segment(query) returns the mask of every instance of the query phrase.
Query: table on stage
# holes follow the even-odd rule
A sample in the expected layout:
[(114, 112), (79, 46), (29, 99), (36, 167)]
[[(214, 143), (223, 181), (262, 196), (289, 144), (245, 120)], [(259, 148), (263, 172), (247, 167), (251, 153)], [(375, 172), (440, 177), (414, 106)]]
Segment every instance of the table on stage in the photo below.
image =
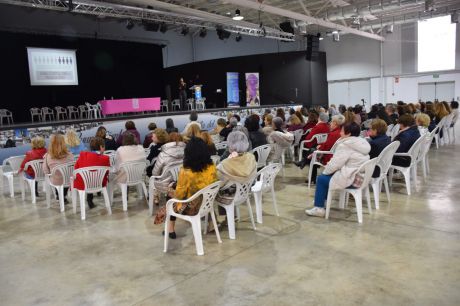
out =
[(112, 114), (129, 113), (137, 112), (150, 111), (156, 111), (160, 110), (160, 97), (155, 97), (153, 98), (137, 98), (125, 99), (103, 100), (99, 101), (101, 107), (101, 111), (104, 116)]

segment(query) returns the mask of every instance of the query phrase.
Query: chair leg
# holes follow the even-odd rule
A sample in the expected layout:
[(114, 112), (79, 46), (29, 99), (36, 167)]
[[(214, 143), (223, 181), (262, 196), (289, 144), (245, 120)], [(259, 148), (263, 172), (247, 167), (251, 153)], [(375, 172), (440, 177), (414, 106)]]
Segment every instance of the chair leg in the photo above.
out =
[(36, 191), (35, 180), (30, 180), (26, 181), (28, 182), (30, 188), (32, 201), (32, 204), (36, 204)]
[[(213, 209), (210, 213), (211, 215), (211, 216), (215, 231), (218, 242), (218, 243), (222, 243), (221, 236), (220, 238), (220, 234), (217, 224), (216, 217)], [(205, 225), (206, 226), (207, 226), (206, 222)]]
[(63, 186), (59, 186), (58, 189), (59, 200), (60, 206), (60, 212), (64, 212), (65, 211), (64, 198), (64, 188)]
[(380, 186), (379, 182), (374, 182), (376, 183), (371, 184), (374, 195), (374, 199), (375, 205), (376, 210), (379, 210), (379, 200), (380, 190)]
[(169, 235), (169, 230), (170, 214), (168, 213), (167, 212), (165, 220), (164, 237), (164, 252), (166, 253), (168, 249)]
[(403, 173), (405, 180), (407, 192), (408, 195), (411, 195), (411, 185), (410, 187), (411, 182), (410, 177), (410, 169), (406, 171), (403, 171)]
[(150, 186), (149, 187), (149, 196), (148, 201), (149, 211), (149, 215), (152, 216), (153, 214), (153, 201), (155, 190), (155, 189)]
[(83, 191), (79, 191), (80, 204), (81, 214), (81, 220), (85, 220), (86, 218), (86, 200), (85, 195), (87, 194)]
[(234, 213), (235, 207), (233, 203), (228, 205), (223, 205), (226, 211), (227, 222), (228, 224), (229, 237), (230, 239), (234, 239), (236, 238), (235, 231), (235, 222)]
[(103, 194), (106, 207), (107, 210), (109, 215), (113, 214), (112, 213), (111, 208), (111, 203), (109, 197), (107, 188), (103, 188), (102, 190), (102, 194)]
[(326, 204), (326, 208), (325, 219), (328, 219), (329, 217), (330, 210), (331, 206), (332, 198), (332, 192), (330, 191), (328, 191)]
[(122, 194), (123, 211), (127, 211), (127, 185), (125, 184), (119, 184)]
[(73, 188), (72, 189), (71, 191), (72, 195), (72, 201), (73, 213), (76, 214), (77, 212), (77, 189)]
[(261, 224), (263, 223), (263, 219), (262, 214), (263, 214), (262, 209), (262, 195), (261, 191), (257, 191), (259, 192), (254, 192), (254, 198), (256, 209), (256, 221)]
[(255, 225), (253, 213), (252, 208), (249, 197), (248, 196), (247, 202), (246, 200), (249, 212), (250, 219), (252, 224), (253, 229), (256, 230), (256, 226)]
[(14, 198), (14, 176), (12, 175), (8, 175), (7, 178), (9, 187), (10, 195), (11, 198)]
[(311, 185), (312, 174), (314, 165), (313, 163), (310, 163), (309, 167), (308, 176), (308, 189), (310, 189)]
[[(195, 243), (197, 254), (198, 255), (204, 255), (203, 244), (202, 240), (201, 227), (201, 220), (199, 216), (195, 217), (197, 218), (191, 218), (191, 222)], [(165, 237), (167, 232), (165, 230)]]
[(370, 215), (372, 212), (371, 201), (370, 196), (370, 192), (369, 187), (366, 187), (365, 190), (366, 199), (368, 206), (368, 211)]
[(19, 177), (20, 181), (21, 194), (22, 200), (25, 200), (25, 178), (21, 176)]
[(46, 187), (45, 195), (46, 197), (47, 208), (50, 208), (51, 204), (50, 201), (51, 203), (51, 195), (50, 195), (52, 188), (48, 180), (48, 178), (45, 182), (44, 186)]
[(279, 216), (279, 212), (277, 206), (276, 196), (275, 193), (273, 185), (271, 189), (272, 199), (274, 210), (277, 216)]
[(145, 183), (143, 182), (141, 183), (143, 195), (147, 198), (148, 193), (147, 192), (147, 188)]
[(422, 162), (422, 170), (424, 182), (426, 182), (427, 173), (426, 164), (425, 157), (423, 157)]
[(357, 210), (358, 223), (362, 223), (363, 219), (362, 210), (362, 191), (360, 190), (354, 194), (353, 195), (355, 199), (356, 210)]
[(388, 181), (388, 179), (386, 176), (383, 181), (385, 188), (387, 199), (388, 203), (390, 203), (391, 202), (390, 193)]

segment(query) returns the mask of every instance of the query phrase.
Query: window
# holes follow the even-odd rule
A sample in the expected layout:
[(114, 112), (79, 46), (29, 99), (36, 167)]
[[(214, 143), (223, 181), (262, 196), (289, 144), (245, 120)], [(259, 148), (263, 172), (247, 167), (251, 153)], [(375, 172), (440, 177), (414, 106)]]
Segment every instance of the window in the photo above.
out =
[(450, 15), (447, 16), (439, 17), (421, 21), (418, 22), (418, 72), (434, 71), (441, 70), (448, 70), (455, 69), (455, 56), (456, 34), (456, 24), (451, 24)]

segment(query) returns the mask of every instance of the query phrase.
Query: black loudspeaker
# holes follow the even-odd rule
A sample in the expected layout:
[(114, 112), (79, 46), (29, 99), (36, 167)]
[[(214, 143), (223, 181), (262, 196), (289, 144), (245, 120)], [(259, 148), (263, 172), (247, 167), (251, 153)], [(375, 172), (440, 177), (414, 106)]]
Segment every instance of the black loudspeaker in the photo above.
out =
[(279, 25), (282, 31), (289, 33), (294, 34), (294, 29), (291, 24), (292, 23), (288, 21), (286, 22), (280, 23)]
[(307, 45), (306, 56), (306, 60), (311, 61), (317, 61), (319, 58), (319, 37), (314, 35), (308, 35), (307, 38)]

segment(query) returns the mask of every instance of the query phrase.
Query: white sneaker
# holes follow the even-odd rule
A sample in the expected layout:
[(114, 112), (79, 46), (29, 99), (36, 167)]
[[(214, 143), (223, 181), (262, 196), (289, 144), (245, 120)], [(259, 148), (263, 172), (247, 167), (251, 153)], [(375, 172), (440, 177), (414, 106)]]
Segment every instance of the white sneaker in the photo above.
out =
[(324, 208), (316, 207), (316, 206), (310, 209), (306, 209), (305, 212), (307, 215), (311, 216), (324, 217), (325, 215), (325, 210)]

